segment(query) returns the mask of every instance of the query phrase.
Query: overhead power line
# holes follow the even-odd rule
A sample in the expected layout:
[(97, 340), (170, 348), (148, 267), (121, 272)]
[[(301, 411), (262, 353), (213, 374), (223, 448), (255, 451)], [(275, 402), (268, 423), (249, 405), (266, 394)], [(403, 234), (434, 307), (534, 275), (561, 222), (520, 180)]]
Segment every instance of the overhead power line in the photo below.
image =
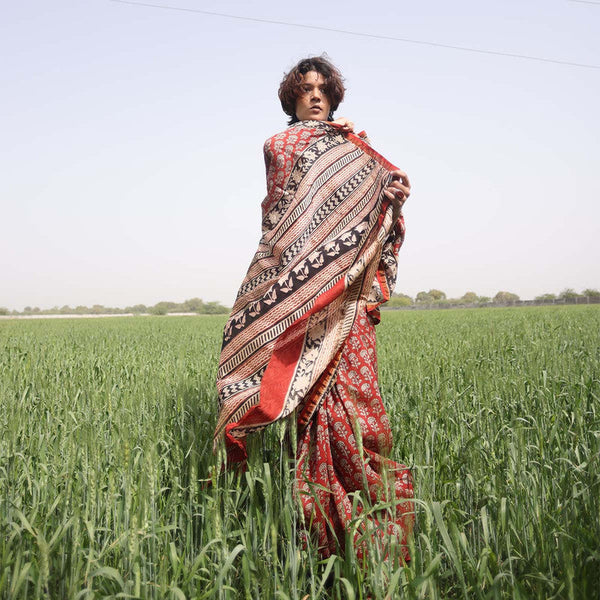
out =
[(587, 4), (600, 5), (600, 2), (591, 0), (569, 0), (572, 2), (584, 3)]
[(589, 69), (600, 69), (600, 65), (587, 64), (508, 52), (481, 49), (414, 39), (374, 34), (327, 27), (260, 18), (243, 16), (198, 9), (124, 0), (109, 0), (112, 2), (130, 5), (201, 14), (238, 20), (286, 26), (330, 32), (363, 37), (408, 43), (475, 53), (515, 58)]

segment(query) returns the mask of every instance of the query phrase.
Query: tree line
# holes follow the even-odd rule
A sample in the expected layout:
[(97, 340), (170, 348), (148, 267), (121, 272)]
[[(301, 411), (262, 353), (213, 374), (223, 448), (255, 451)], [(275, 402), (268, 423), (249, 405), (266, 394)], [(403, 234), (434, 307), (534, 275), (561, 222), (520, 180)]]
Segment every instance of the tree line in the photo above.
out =
[[(472, 291), (468, 291), (459, 298), (448, 298), (444, 291), (437, 289), (431, 289), (427, 291), (420, 291), (414, 298), (404, 293), (394, 293), (386, 305), (391, 308), (399, 308), (413, 306), (474, 306), (497, 305), (511, 305), (521, 301), (520, 297), (514, 293), (506, 291), (499, 291), (494, 297), (480, 296)], [(533, 303), (545, 304), (557, 301), (569, 303), (573, 303), (580, 299), (584, 301), (600, 302), (600, 290), (588, 288), (579, 293), (571, 288), (566, 288), (558, 294), (545, 293), (534, 298)]]
[[(21, 311), (0, 307), (0, 316), (57, 315), (142, 314), (165, 315), (171, 313), (228, 314), (231, 309), (218, 302), (205, 302), (199, 298), (191, 298), (181, 303), (162, 301), (150, 306), (138, 304), (123, 308), (109, 307), (96, 304), (91, 307), (81, 305), (73, 308), (67, 305), (60, 307), (56, 306), (48, 309), (27, 306)], [(431, 289), (427, 291), (421, 291), (414, 297), (400, 292), (394, 293), (386, 305), (388, 308), (419, 307), (509, 305), (522, 302), (517, 294), (506, 291), (500, 291), (493, 297), (481, 296), (470, 290), (459, 298), (448, 298), (444, 291), (437, 289)], [(574, 303), (578, 300), (592, 302), (600, 302), (600, 290), (588, 288), (578, 293), (573, 288), (565, 288), (559, 294), (545, 293), (535, 297), (533, 303), (544, 304), (556, 302)]]
[(181, 303), (162, 301), (150, 306), (143, 304), (137, 304), (123, 308), (111, 307), (96, 304), (91, 307), (81, 305), (73, 308), (67, 305), (60, 307), (56, 306), (48, 309), (41, 309), (37, 307), (26, 306), (23, 311), (11, 310), (0, 306), (0, 315), (13, 315), (17, 316), (28, 315), (88, 315), (111, 314), (117, 315), (122, 314), (142, 314), (165, 315), (171, 313), (222, 314), (228, 314), (231, 309), (218, 302), (206, 302), (199, 298), (191, 298)]

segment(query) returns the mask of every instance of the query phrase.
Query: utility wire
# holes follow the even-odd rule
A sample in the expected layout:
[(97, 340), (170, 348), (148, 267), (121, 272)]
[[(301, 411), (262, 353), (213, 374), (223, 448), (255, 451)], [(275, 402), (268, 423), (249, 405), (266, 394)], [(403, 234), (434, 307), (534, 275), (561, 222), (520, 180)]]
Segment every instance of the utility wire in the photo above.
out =
[(363, 37), (380, 39), (457, 50), (482, 54), (509, 57), (590, 69), (600, 69), (600, 65), (587, 64), (565, 61), (542, 57), (467, 47), (406, 38), (387, 36), (333, 28), (274, 20), (236, 15), (189, 8), (155, 4), (125, 0), (109, 0), (112, 2), (131, 5), (194, 13), (240, 20), (309, 29)]
[(591, 0), (570, 0), (568, 1), (575, 2), (589, 4), (600, 5), (600, 2)]

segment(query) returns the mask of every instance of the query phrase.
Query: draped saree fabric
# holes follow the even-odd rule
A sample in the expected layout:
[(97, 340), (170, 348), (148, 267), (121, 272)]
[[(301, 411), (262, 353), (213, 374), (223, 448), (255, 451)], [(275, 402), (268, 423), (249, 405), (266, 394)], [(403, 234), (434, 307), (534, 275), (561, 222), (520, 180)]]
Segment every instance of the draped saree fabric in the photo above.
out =
[[(346, 538), (353, 531), (353, 543), (359, 558), (368, 553), (369, 545), (377, 544), (379, 556), (389, 556), (393, 545), (398, 547), (404, 560), (409, 560), (408, 539), (413, 527), (414, 517), (412, 503), (413, 491), (410, 471), (405, 466), (391, 460), (392, 436), (389, 422), (378, 387), (376, 346), (374, 323), (366, 312), (360, 311), (342, 350), (334, 383), (305, 428), (300, 432), (296, 465), (296, 483), (304, 519), (322, 556), (345, 550)], [(388, 508), (383, 511), (373, 511), (361, 519), (363, 504), (355, 502), (354, 492), (359, 492), (371, 508), (382, 501)]]
[(267, 177), (267, 195), (262, 204), (262, 238), (239, 291), (224, 333), (217, 382), (220, 409), (214, 441), (224, 437), (230, 461), (242, 461), (246, 458), (245, 436), (289, 415), (302, 403), (302, 420), (307, 424), (334, 382), (343, 347), (362, 306), (378, 321), (378, 305), (388, 299), (396, 277), (397, 253), (403, 239), (404, 225), (397, 201), (390, 201), (382, 192), (391, 179), (390, 172), (396, 168), (370, 147), (363, 135), (346, 134), (332, 123), (318, 121), (301, 121), (267, 140), (264, 149)]
[[(407, 537), (412, 530), (412, 480), (408, 468), (389, 459), (392, 443), (390, 426), (378, 389), (374, 323), (379, 322), (379, 305), (388, 299), (396, 278), (397, 254), (404, 237), (404, 225), (398, 201), (390, 201), (383, 192), (396, 168), (371, 148), (363, 135), (346, 134), (330, 122), (303, 121), (268, 139), (264, 146), (268, 193), (262, 205), (262, 238), (242, 284), (224, 332), (217, 384), (220, 407), (214, 442), (224, 437), (229, 461), (246, 461), (245, 436), (295, 412), (298, 431), (296, 486), (305, 524), (323, 557), (344, 549), (347, 535), (354, 530), (353, 543), (360, 558), (373, 539), (386, 557), (395, 544), (408, 561)], [(388, 508), (370, 515), (358, 526), (352, 524), (363, 509), (351, 498), (354, 491), (363, 494), (370, 505), (382, 500)]]

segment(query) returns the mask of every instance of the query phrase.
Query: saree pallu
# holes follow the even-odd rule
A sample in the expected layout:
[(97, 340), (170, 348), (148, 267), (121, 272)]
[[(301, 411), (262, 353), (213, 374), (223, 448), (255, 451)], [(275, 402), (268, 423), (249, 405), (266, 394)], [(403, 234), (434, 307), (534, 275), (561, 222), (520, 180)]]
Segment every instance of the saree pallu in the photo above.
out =
[[(336, 409), (331, 399), (344, 387), (340, 382), (348, 368), (348, 345), (365, 333), (360, 327), (368, 312), (370, 323), (379, 322), (378, 306), (389, 298), (396, 278), (398, 252), (405, 233), (399, 203), (388, 199), (383, 192), (395, 167), (371, 148), (363, 134), (347, 134), (329, 122), (303, 121), (268, 139), (264, 146), (268, 193), (262, 204), (262, 238), (240, 289), (224, 331), (217, 382), (219, 397), (219, 415), (215, 432), (215, 443), (224, 438), (229, 462), (245, 462), (246, 456), (245, 436), (296, 412), (302, 441), (314, 430), (328, 429), (322, 418)], [(382, 429), (376, 435), (384, 444), (375, 448), (369, 464), (385, 463), (389, 426), (382, 406), (366, 419), (381, 420)], [(314, 453), (299, 444), (298, 459), (303, 466), (303, 477), (311, 477)], [(407, 499), (412, 492), (408, 471), (401, 469)], [(363, 471), (365, 456), (355, 451), (351, 460)], [(324, 513), (322, 522), (340, 517)]]

